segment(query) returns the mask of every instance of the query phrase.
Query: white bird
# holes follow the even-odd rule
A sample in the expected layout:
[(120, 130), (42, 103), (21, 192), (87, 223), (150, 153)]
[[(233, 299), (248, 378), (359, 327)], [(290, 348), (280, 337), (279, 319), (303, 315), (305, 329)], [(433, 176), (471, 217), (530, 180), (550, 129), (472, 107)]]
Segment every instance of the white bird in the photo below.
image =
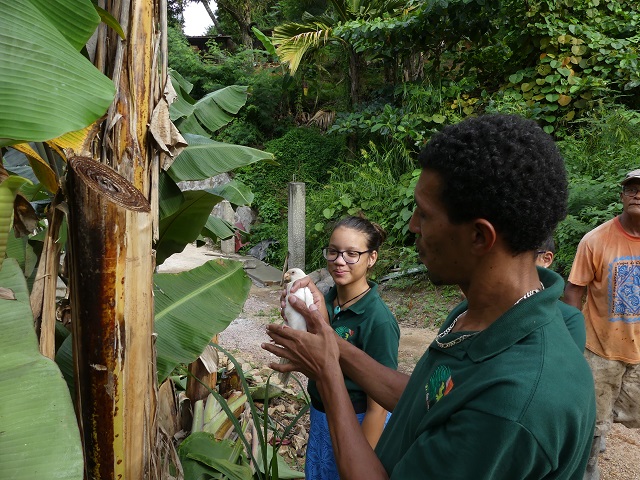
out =
[[(284, 310), (285, 324), (296, 330), (307, 331), (306, 321), (304, 317), (290, 305), (289, 300), (290, 290), (294, 282), (307, 276), (305, 272), (298, 268), (291, 268), (284, 274), (283, 279), (286, 283), (286, 291), (287, 293), (285, 298), (286, 302)], [(309, 288), (305, 287), (297, 290), (292, 294), (300, 300), (302, 300), (308, 308), (313, 302), (312, 294)], [(280, 373), (279, 376), (281, 383), (286, 386), (289, 380), (291, 373), (287, 372), (285, 373)], [(287, 359), (282, 358), (279, 363), (288, 363)]]

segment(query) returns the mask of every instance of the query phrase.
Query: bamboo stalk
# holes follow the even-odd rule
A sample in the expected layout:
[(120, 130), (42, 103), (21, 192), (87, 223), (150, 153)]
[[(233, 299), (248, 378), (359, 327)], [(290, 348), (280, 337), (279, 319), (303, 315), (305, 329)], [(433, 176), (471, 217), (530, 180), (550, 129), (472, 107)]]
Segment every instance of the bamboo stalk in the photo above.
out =
[(153, 330), (151, 215), (148, 201), (133, 185), (104, 164), (82, 157), (70, 158), (67, 188), (69, 207), (71, 297), (77, 403), (86, 460), (86, 479), (150, 479), (152, 449), (155, 445), (155, 415), (157, 399), (152, 336)]

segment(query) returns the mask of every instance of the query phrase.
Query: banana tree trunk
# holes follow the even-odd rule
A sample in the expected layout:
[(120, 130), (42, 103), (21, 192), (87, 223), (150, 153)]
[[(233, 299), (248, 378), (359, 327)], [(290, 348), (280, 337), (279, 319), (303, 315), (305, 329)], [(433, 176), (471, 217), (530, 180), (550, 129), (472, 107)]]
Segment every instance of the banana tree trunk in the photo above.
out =
[(109, 167), (89, 158), (75, 157), (70, 159), (67, 177), (67, 190), (69, 201), (69, 227), (72, 317), (78, 417), (83, 437), (85, 456), (85, 479), (126, 479), (135, 480), (152, 478), (152, 449), (155, 445), (156, 378), (154, 365), (152, 276), (154, 267), (151, 253), (152, 217), (149, 203), (136, 187)]
[(157, 465), (156, 450), (157, 421), (155, 417), (157, 398), (153, 336), (152, 272), (154, 268), (153, 239), (157, 238), (158, 218), (158, 177), (162, 152), (167, 150), (160, 134), (170, 122), (163, 88), (167, 79), (166, 28), (166, 0), (97, 0), (97, 5), (112, 15), (119, 23), (123, 36), (104, 22), (98, 28), (94, 44), (89, 51), (94, 65), (115, 83), (116, 96), (105, 117), (98, 122), (85, 143), (89, 148), (70, 162), (67, 195), (70, 211), (69, 223), (72, 314), (78, 416), (83, 438), (87, 479), (109, 479), (134, 480), (155, 478), (150, 466)]
[(103, 124), (103, 140), (98, 155), (101, 161), (110, 166), (132, 183), (150, 200), (152, 193), (154, 167), (159, 161), (160, 150), (156, 148), (149, 133), (152, 115), (162, 96), (167, 73), (164, 34), (161, 18), (166, 9), (166, 0), (100, 0), (101, 6), (109, 11), (118, 21), (126, 37), (122, 40), (114, 30), (103, 23), (98, 27), (98, 36), (94, 60), (96, 67), (113, 80), (116, 87), (116, 96)]

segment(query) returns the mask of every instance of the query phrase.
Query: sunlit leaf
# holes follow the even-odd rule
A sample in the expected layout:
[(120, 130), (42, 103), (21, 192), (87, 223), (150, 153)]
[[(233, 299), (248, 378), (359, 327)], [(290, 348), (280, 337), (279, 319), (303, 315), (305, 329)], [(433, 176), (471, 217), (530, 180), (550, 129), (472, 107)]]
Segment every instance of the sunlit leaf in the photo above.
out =
[(168, 171), (171, 176), (176, 182), (188, 180), (203, 180), (225, 172), (263, 160), (273, 160), (273, 154), (248, 147), (217, 142), (201, 136), (185, 134), (185, 138), (189, 144), (175, 160)]
[(243, 269), (243, 263), (227, 260), (212, 260), (197, 268), (176, 274), (166, 273), (154, 274), (155, 329), (158, 334), (157, 343), (157, 368), (159, 384), (163, 381), (177, 365), (183, 363), (187, 364), (195, 360), (209, 343), (214, 335), (224, 330), (239, 314), (248, 294), (251, 282)]
[(0, 0), (0, 69), (3, 85), (0, 95), (0, 146), (29, 141), (45, 141), (59, 136), (67, 132), (81, 129), (101, 116), (112, 102), (115, 89), (112, 81), (103, 75), (78, 51), (92, 33), (99, 22), (99, 18), (89, 0)]

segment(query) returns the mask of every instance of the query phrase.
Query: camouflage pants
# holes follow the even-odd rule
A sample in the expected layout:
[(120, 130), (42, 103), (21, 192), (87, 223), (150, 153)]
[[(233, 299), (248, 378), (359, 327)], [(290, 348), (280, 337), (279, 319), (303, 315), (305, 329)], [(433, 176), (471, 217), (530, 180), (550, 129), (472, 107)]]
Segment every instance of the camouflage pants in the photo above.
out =
[(595, 480), (599, 479), (599, 474), (597, 462), (604, 440), (613, 423), (621, 423), (629, 428), (640, 428), (640, 364), (631, 364), (619, 361), (605, 359), (585, 349), (585, 357), (591, 368), (595, 384), (596, 404), (596, 425), (593, 444), (584, 479)]
[(605, 359), (586, 350), (585, 357), (591, 368), (595, 385), (597, 414), (596, 419), (596, 436), (605, 436), (611, 427), (612, 423), (621, 423), (629, 428), (640, 428), (640, 364), (631, 364), (619, 361)]

